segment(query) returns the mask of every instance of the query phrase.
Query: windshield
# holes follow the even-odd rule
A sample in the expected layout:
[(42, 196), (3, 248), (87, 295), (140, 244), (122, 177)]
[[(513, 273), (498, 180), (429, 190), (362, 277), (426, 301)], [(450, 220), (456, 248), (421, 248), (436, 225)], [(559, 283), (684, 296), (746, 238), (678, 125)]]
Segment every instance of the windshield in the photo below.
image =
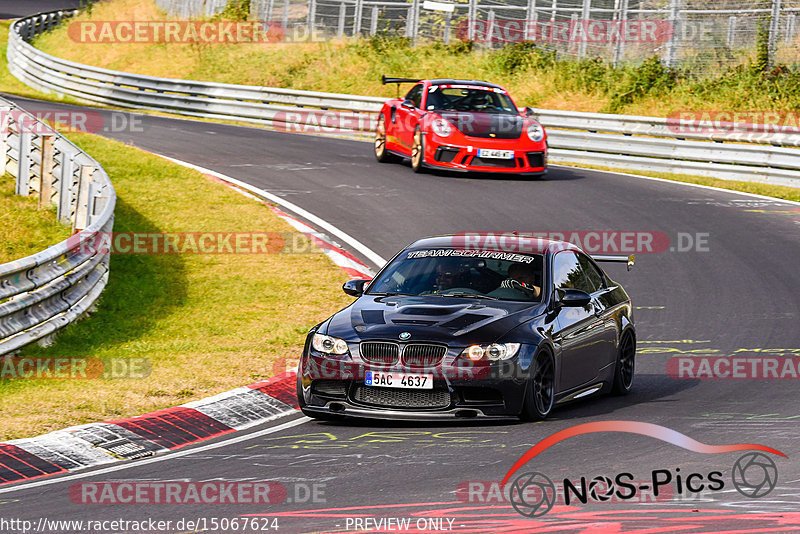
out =
[(397, 294), (415, 296), (423, 295), (464, 297), (537, 302), (541, 300), (543, 255), (473, 250), (437, 249), (403, 251), (370, 285), (367, 294), (372, 295)]
[(426, 103), (426, 110), (473, 112), (479, 112), (497, 114), (505, 114), (520, 115), (509, 96), (504, 92), (488, 87), (461, 85), (434, 85), (429, 88)]

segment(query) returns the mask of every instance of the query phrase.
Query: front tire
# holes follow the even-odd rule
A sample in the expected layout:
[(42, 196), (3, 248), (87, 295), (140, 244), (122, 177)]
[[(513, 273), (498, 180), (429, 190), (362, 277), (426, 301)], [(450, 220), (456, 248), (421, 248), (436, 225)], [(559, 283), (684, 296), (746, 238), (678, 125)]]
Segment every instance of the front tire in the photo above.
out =
[(523, 421), (540, 421), (548, 417), (554, 407), (555, 389), (555, 370), (554, 361), (548, 350), (541, 350), (534, 360), (532, 375), (529, 380), (522, 412), (520, 416)]
[(612, 395), (627, 395), (632, 388), (635, 369), (635, 339), (633, 335), (629, 333), (624, 333), (619, 343), (617, 360), (615, 365), (614, 378), (612, 389)]
[(411, 152), (411, 164), (412, 170), (416, 173), (424, 172), (424, 140), (419, 126), (417, 126), (414, 133)]

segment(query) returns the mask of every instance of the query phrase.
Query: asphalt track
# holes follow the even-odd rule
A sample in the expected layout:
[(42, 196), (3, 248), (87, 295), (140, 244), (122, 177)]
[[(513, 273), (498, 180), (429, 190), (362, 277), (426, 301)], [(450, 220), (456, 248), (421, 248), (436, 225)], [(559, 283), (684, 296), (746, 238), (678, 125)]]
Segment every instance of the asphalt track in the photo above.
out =
[[(69, 9), (81, 7), (81, 0), (0, 0), (0, 19), (6, 19), (19, 17), (33, 14), (62, 9)], [(87, 2), (83, 0), (84, 6)]]
[[(625, 532), (638, 529), (648, 532), (778, 532), (800, 530), (800, 397), (796, 380), (674, 379), (665, 372), (670, 358), (685, 356), (727, 356), (800, 358), (800, 209), (794, 204), (733, 193), (588, 170), (553, 167), (543, 180), (523, 180), (412, 173), (407, 164), (383, 165), (374, 162), (370, 144), (193, 121), (140, 115), (141, 129), (103, 135), (232, 176), (287, 199), (342, 229), (385, 258), (419, 236), (462, 231), (642, 231), (666, 233), (672, 241), (664, 252), (639, 255), (634, 271), (610, 266), (609, 275), (623, 283), (634, 301), (639, 341), (634, 391), (625, 398), (601, 397), (559, 409), (543, 424), (501, 424), (319, 423), (297, 416), (297, 425), (287, 429), (257, 428), (232, 435), (253, 437), (208, 448), (206, 443), (154, 462), (140, 460), (114, 472), (83, 471), (0, 493), (0, 516), (27, 519), (131, 519), (229, 518), (249, 515), (279, 518), (280, 532), (346, 531), (354, 517), (402, 517), (421, 518), (453, 518), (453, 532)], [(650, 437), (613, 431), (569, 438), (542, 453), (519, 472), (539, 471), (556, 481), (630, 472), (636, 480), (649, 481), (653, 470), (670, 470), (673, 475), (722, 471), (725, 488), (682, 501), (673, 483), (673, 498), (601, 501), (569, 507), (558, 504), (540, 520), (523, 518), (507, 503), (461, 502), (455, 489), (467, 481), (499, 481), (526, 450), (543, 438), (574, 425), (603, 420), (629, 420), (663, 425), (708, 445), (758, 443), (780, 450), (789, 458), (773, 457), (778, 470), (778, 485), (766, 498), (748, 499), (732, 488), (731, 467), (743, 453), (702, 454)], [(288, 502), (271, 505), (89, 505), (72, 503), (68, 489), (76, 482), (123, 481), (271, 480), (300, 493)], [(707, 234), (707, 247), (679, 252), (678, 233)], [(71, 107), (12, 97), (29, 110), (62, 110)], [(304, 502), (304, 486), (323, 483), (324, 500)], [(202, 206), (197, 206), (198, 231), (203, 228)]]

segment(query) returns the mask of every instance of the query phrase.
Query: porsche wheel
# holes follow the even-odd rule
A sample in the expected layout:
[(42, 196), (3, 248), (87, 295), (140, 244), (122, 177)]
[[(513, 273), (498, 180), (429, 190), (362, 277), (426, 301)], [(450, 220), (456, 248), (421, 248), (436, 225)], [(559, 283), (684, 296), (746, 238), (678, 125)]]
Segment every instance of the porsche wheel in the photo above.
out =
[(615, 365), (614, 380), (612, 388), (612, 394), (617, 395), (625, 395), (629, 393), (632, 388), (635, 368), (635, 340), (633, 335), (629, 333), (625, 333), (619, 343), (617, 360)]
[(385, 163), (393, 161), (394, 159), (391, 154), (386, 150), (386, 127), (384, 114), (381, 113), (378, 119), (375, 136), (374, 145), (375, 156), (378, 162)]
[(555, 369), (553, 359), (548, 350), (542, 350), (536, 357), (532, 374), (529, 381), (523, 409), (520, 417), (527, 421), (536, 421), (545, 419), (551, 412), (554, 404), (555, 392)]
[(412, 143), (411, 156), (411, 162), (412, 170), (417, 173), (420, 173), (424, 171), (424, 140), (420, 129), (418, 126), (415, 130)]

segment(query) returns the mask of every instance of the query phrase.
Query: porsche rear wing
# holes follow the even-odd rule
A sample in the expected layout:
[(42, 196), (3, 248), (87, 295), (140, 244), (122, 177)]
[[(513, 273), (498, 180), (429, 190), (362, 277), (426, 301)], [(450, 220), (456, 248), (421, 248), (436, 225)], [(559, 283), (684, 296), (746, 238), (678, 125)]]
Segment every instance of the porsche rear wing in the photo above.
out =
[(627, 270), (629, 271), (633, 268), (635, 261), (635, 255), (626, 256), (608, 255), (591, 255), (592, 259), (599, 262), (612, 262), (627, 263)]
[(388, 77), (383, 74), (381, 80), (383, 85), (391, 83), (417, 83), (423, 80), (422, 79), (400, 78), (396, 78)]

